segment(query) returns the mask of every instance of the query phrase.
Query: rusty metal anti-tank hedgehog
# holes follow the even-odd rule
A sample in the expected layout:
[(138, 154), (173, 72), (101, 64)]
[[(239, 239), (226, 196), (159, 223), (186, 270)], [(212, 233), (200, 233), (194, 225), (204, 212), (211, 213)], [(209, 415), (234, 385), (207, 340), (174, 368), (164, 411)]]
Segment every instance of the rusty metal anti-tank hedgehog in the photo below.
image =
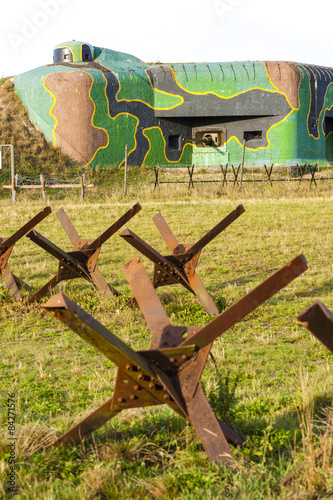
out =
[(301, 322), (305, 323), (306, 328), (327, 348), (333, 353), (333, 315), (331, 311), (321, 302), (317, 300), (304, 310), (296, 318)]
[(175, 284), (180, 284), (196, 296), (203, 307), (208, 314), (218, 315), (218, 310), (212, 299), (195, 271), (197, 265), (201, 250), (241, 215), (245, 211), (244, 206), (240, 205), (194, 244), (182, 244), (178, 242), (165, 220), (159, 212), (153, 219), (153, 220), (172, 255), (163, 256), (134, 233), (127, 228), (119, 235), (154, 263), (154, 267), (153, 284), (154, 288)]
[(214, 462), (221, 462), (229, 466), (235, 464), (235, 458), (227, 441), (242, 445), (242, 437), (215, 416), (200, 385), (200, 380), (205, 363), (213, 342), (226, 331), (305, 271), (307, 267), (305, 258), (300, 255), (284, 266), (202, 328), (173, 326), (165, 312), (142, 264), (136, 255), (124, 267), (124, 272), (142, 311), (153, 337), (149, 350), (136, 352), (64, 295), (59, 294), (49, 299), (43, 307), (118, 366), (118, 370), (113, 397), (106, 402), (57, 439), (54, 444), (79, 442), (86, 436), (126, 409), (166, 404), (192, 424), (210, 460)]
[(28, 233), (40, 222), (51, 213), (51, 207), (46, 207), (8, 238), (0, 238), (0, 274), (3, 279), (10, 294), (15, 300), (21, 300), (22, 298), (19, 291), (20, 288), (32, 289), (24, 283), (16, 276), (10, 270), (8, 263), (9, 258), (16, 243), (24, 236)]
[(108, 284), (97, 267), (97, 261), (102, 245), (126, 223), (141, 210), (140, 204), (136, 203), (133, 207), (124, 214), (97, 238), (93, 240), (81, 239), (65, 211), (61, 208), (56, 214), (62, 226), (70, 240), (73, 246), (73, 250), (67, 253), (40, 234), (35, 231), (31, 231), (27, 236), (38, 245), (45, 250), (59, 261), (58, 271), (56, 275), (50, 280), (39, 290), (34, 295), (29, 298), (29, 302), (31, 303), (39, 300), (49, 293), (54, 287), (62, 281), (79, 278), (83, 278), (95, 286), (101, 294), (111, 300), (120, 293)]

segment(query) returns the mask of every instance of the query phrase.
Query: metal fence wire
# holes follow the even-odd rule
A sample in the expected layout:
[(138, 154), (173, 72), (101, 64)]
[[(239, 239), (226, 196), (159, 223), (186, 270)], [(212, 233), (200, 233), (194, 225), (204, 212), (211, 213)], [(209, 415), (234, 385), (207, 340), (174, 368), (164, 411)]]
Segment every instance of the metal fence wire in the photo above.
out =
[(171, 168), (167, 165), (158, 165), (153, 167), (154, 179), (151, 183), (155, 189), (162, 184), (187, 184), (189, 189), (194, 188), (194, 184), (207, 183), (220, 183), (222, 187), (233, 186), (239, 186), (245, 183), (269, 183), (272, 187), (275, 182), (310, 182), (310, 187), (317, 186), (317, 182), (333, 180), (333, 166), (319, 167), (319, 161), (315, 164), (305, 163), (284, 167), (272, 165), (263, 165), (262, 167), (235, 165), (219, 165), (219, 167), (204, 167), (193, 165), (182, 166), (182, 168)]
[(16, 202), (16, 192), (22, 189), (29, 190), (41, 189), (41, 192), (43, 201), (46, 202), (46, 189), (51, 189), (62, 190), (70, 188), (76, 188), (81, 190), (80, 199), (82, 201), (84, 197), (85, 189), (94, 187), (94, 184), (85, 184), (85, 174), (83, 174), (79, 177), (71, 178), (62, 178), (40, 174), (39, 176), (19, 176), (19, 174), (15, 174), (12, 180), (11, 184), (1, 186), (5, 189), (11, 189), (12, 193), (12, 201)]

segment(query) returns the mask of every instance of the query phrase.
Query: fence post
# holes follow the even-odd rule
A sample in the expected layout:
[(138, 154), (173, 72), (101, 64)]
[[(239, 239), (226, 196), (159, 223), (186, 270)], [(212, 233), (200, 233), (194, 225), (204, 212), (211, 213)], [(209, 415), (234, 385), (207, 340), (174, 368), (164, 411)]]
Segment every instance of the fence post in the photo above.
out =
[(191, 185), (193, 189), (194, 188), (193, 175), (194, 170), (195, 166), (195, 164), (193, 164), (192, 167), (188, 166), (187, 165), (189, 176), (189, 182), (188, 189), (192, 188), (191, 187)]
[(16, 189), (18, 178), (18, 174), (15, 174), (12, 178), (12, 202), (15, 203), (16, 199)]
[(10, 145), (11, 153), (11, 175), (12, 179), (14, 178), (15, 174), (15, 162), (14, 149), (14, 145)]
[(155, 187), (159, 187), (159, 163), (158, 165), (153, 167), (154, 168), (155, 178), (154, 186), (154, 190), (157, 188)]
[(46, 201), (45, 184), (45, 178), (43, 174), (40, 174), (40, 178), (42, 193), (42, 198), (45, 203)]
[(84, 195), (84, 186), (86, 179), (86, 174), (82, 174), (81, 177), (81, 192), (80, 201), (83, 201)]
[(242, 159), (241, 168), (241, 174), (240, 185), (242, 188), (243, 176), (244, 161), (245, 157), (245, 147), (246, 141), (244, 138), (243, 143)]
[(223, 188), (225, 184), (227, 188), (227, 175), (228, 163), (226, 163), (225, 169), (224, 171), (222, 163), (221, 166), (220, 164), (222, 175), (223, 175), (222, 186)]

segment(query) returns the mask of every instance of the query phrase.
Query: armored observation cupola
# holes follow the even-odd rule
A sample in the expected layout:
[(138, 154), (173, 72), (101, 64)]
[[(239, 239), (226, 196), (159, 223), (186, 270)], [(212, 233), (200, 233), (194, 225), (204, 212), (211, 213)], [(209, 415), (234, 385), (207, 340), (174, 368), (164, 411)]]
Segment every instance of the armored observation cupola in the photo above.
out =
[(94, 61), (94, 47), (90, 44), (78, 41), (72, 40), (72, 41), (61, 43), (56, 46), (53, 52), (53, 63), (55, 64), (59, 63), (84, 62)]

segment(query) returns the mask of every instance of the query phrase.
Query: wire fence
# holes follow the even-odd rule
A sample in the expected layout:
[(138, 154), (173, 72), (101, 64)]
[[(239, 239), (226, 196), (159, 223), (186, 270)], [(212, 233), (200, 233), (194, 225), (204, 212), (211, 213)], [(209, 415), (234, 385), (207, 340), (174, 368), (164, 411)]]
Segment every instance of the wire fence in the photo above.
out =
[(311, 187), (316, 186), (319, 181), (329, 181), (333, 180), (333, 167), (320, 167), (318, 162), (315, 164), (306, 163), (285, 167), (276, 166), (273, 164), (269, 166), (265, 165), (262, 167), (248, 166), (244, 167), (240, 164), (236, 165), (221, 165), (218, 167), (201, 167), (194, 165), (189, 165), (177, 170), (166, 165), (160, 165), (153, 167), (154, 178), (151, 182), (155, 189), (162, 184), (187, 184), (189, 189), (194, 188), (195, 184), (210, 183), (219, 183), (222, 187), (235, 186), (239, 186), (245, 183), (268, 183), (272, 186), (277, 182), (309, 182)]
[[(127, 181), (132, 189), (139, 189), (143, 185), (151, 184), (154, 190), (163, 184), (182, 184), (192, 190), (196, 185), (213, 183), (227, 189), (251, 183), (259, 185), (265, 183), (271, 186), (281, 183), (286, 182), (303, 184), (307, 182), (311, 189), (323, 181), (333, 181), (333, 166), (329, 162), (329, 158), (333, 159), (333, 149), (327, 141), (319, 156), (318, 161), (313, 161), (319, 151), (307, 146), (299, 152), (302, 160), (291, 165), (286, 160), (283, 166), (279, 163), (270, 161), (272, 153), (269, 149), (255, 150), (256, 157), (253, 156), (253, 152), (243, 145), (243, 152), (242, 163), (231, 163), (227, 161), (229, 153), (227, 148), (195, 148), (191, 164), (181, 163), (169, 163), (157, 165), (151, 168), (153, 173), (151, 178), (143, 177), (137, 173), (133, 175), (128, 171), (129, 179), (125, 172), (124, 189), (126, 197)], [(87, 184), (81, 174), (82, 170), (78, 165), (67, 166), (56, 162), (54, 158), (45, 162), (45, 173), (36, 175), (37, 167), (30, 167), (32, 161), (31, 154), (26, 153), (22, 148), (13, 148), (14, 161), (9, 151), (3, 146), (2, 151), (0, 175), (0, 186), (12, 190), (12, 200), (16, 201), (16, 193), (22, 190), (41, 190), (42, 198), (46, 200), (46, 189), (49, 196), (56, 197), (64, 196), (64, 190), (72, 187), (81, 189), (81, 200), (83, 196), (85, 187), (93, 187), (93, 184)], [(106, 174), (99, 174), (95, 176), (99, 187), (105, 189), (118, 188), (118, 184), (122, 182), (120, 176), (109, 175), (105, 172), (115, 171), (115, 164), (99, 169)], [(291, 148), (278, 151), (279, 156), (286, 158), (291, 157)], [(13, 178), (11, 173), (16, 170)], [(29, 175), (30, 168), (33, 173)], [(127, 158), (125, 147), (125, 157)], [(304, 160), (308, 157), (309, 161)]]
[(5, 189), (11, 189), (12, 193), (12, 201), (15, 202), (17, 193), (20, 189), (31, 189), (29, 190), (41, 189), (42, 198), (45, 203), (46, 201), (46, 189), (53, 189), (62, 190), (72, 188), (76, 188), (81, 190), (80, 200), (82, 201), (84, 198), (85, 189), (88, 188), (94, 187), (94, 184), (85, 184), (85, 174), (83, 174), (79, 177), (71, 178), (62, 178), (51, 176), (44, 176), (42, 173), (38, 176), (20, 176), (16, 173), (12, 180), (11, 184), (1, 186)]

